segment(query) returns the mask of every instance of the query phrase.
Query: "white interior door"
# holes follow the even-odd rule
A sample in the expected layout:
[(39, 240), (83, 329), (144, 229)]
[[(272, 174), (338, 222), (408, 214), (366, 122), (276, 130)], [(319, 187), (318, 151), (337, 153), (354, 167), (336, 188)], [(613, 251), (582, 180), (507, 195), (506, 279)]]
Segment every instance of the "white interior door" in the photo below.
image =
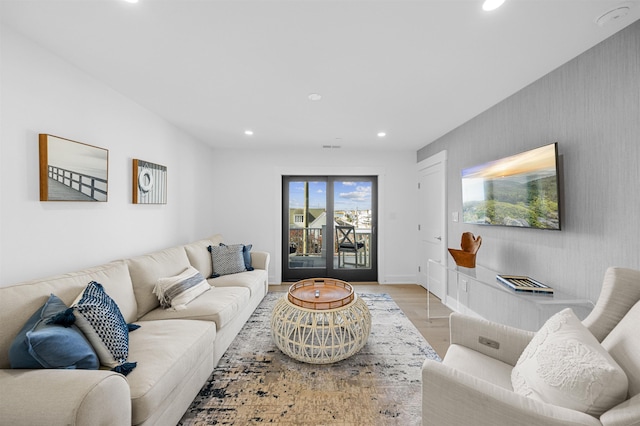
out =
[(447, 243), (446, 238), (446, 150), (418, 163), (418, 226), (419, 284), (427, 288), (427, 280), (429, 280), (429, 291), (444, 301), (446, 294), (446, 268), (433, 268), (429, 271), (428, 263), (429, 259), (445, 264)]

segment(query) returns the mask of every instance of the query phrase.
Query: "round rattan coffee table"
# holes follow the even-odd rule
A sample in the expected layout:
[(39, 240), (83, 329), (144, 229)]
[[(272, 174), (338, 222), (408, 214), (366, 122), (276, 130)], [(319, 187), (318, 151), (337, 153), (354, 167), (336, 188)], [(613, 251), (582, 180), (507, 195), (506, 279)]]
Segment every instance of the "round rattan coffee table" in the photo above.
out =
[(371, 316), (365, 302), (357, 296), (349, 283), (339, 280), (327, 278), (316, 278), (298, 281), (290, 287), (287, 295), (278, 300), (272, 312), (271, 323), (272, 338), (281, 351), (292, 358), (299, 361), (316, 364), (328, 364), (348, 358), (357, 352), (366, 344), (371, 328)]

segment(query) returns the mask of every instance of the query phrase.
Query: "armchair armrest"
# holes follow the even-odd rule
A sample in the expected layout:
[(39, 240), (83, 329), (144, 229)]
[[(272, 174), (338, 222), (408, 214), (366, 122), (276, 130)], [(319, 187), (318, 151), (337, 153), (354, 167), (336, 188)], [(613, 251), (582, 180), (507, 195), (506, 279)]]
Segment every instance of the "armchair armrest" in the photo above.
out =
[(517, 394), (508, 390), (454, 369), (439, 362), (427, 359), (422, 366), (422, 425), (458, 425), (491, 426), (499, 425), (522, 426), (536, 425), (563, 426), (597, 426), (602, 425), (596, 418), (581, 412), (540, 402)]
[(619, 426), (640, 425), (640, 394), (638, 394), (633, 397), (619, 404), (601, 415), (600, 420), (604, 426)]
[[(450, 317), (450, 343), (464, 346), (468, 348), (506, 363), (510, 365), (514, 366), (535, 333), (464, 315), (456, 313), (452, 313)], [(488, 339), (488, 344), (481, 343), (481, 340), (486, 342)]]
[(0, 424), (20, 424), (37, 426), (66, 425), (131, 425), (131, 404), (130, 389), (124, 376), (114, 372), (98, 370), (75, 370), (53, 369), (31, 370), (6, 369), (0, 371)]
[(268, 270), (270, 259), (270, 255), (268, 252), (260, 251), (251, 251), (251, 264), (255, 269), (259, 269)]

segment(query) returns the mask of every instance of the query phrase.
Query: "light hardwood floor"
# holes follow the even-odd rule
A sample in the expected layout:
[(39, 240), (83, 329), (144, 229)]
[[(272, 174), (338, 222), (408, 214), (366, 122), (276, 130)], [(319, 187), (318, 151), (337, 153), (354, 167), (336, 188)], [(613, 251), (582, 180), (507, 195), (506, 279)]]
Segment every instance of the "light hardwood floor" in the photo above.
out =
[[(400, 308), (430, 344), (442, 359), (448, 348), (449, 344), (449, 325), (448, 316), (452, 311), (444, 306), (437, 297), (430, 295), (430, 305), (431, 319), (427, 320), (427, 290), (416, 284), (392, 284), (388, 285), (373, 283), (352, 283), (356, 293), (388, 293)], [(269, 285), (269, 292), (286, 292), (291, 283), (284, 283), (280, 285)]]

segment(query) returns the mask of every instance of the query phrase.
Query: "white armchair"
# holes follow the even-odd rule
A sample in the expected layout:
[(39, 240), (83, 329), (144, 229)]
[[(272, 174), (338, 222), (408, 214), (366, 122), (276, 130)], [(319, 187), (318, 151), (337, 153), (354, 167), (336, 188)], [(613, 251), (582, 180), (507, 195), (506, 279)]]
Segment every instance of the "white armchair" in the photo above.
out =
[(453, 313), (450, 318), (451, 344), (442, 362), (427, 360), (423, 363), (422, 376), (423, 399), (422, 410), (422, 424), (438, 426), (457, 425), (491, 426), (502, 425), (516, 426), (545, 425), (640, 425), (640, 315), (640, 271), (621, 268), (609, 268), (606, 273), (600, 296), (592, 312), (582, 323), (597, 339), (626, 374), (629, 382), (629, 388), (626, 400), (607, 411), (598, 418), (585, 413), (539, 401), (514, 392), (511, 382), (511, 373), (520, 356), (536, 333), (531, 332)]

